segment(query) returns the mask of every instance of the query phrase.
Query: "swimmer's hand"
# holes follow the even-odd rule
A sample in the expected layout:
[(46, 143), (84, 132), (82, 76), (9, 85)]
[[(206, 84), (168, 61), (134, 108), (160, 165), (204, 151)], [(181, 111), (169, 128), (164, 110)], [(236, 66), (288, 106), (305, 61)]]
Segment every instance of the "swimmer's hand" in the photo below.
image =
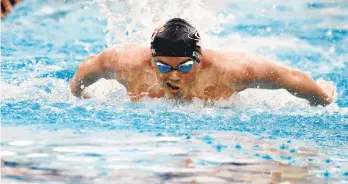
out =
[(112, 63), (115, 63), (116, 55), (116, 53), (110, 48), (103, 51), (99, 54), (94, 56), (90, 56), (80, 64), (75, 74), (71, 80), (70, 82), (70, 86), (72, 94), (78, 97), (86, 98), (90, 98), (91, 97), (83, 92), (85, 88), (102, 78), (109, 79), (114, 79), (115, 75)]
[[(325, 101), (327, 102), (327, 104), (333, 103), (332, 102), (334, 98), (336, 89), (333, 83), (334, 82), (329, 81), (325, 81), (325, 80), (321, 78), (316, 80), (316, 83), (322, 90), (326, 95)], [(314, 103), (313, 105), (315, 105)]]

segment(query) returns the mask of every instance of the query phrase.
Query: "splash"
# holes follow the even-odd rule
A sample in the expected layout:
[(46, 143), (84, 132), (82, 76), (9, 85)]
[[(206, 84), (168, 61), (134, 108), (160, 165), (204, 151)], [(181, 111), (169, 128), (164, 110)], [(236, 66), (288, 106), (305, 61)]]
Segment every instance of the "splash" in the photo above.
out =
[(216, 12), (225, 8), (228, 4), (226, 0), (220, 1), (218, 2), (210, 0), (188, 0), (178, 1), (180, 0), (168, 1), (144, 0), (145, 1), (135, 0), (116, 1), (100, 0), (92, 1), (101, 7), (101, 12), (107, 15), (106, 39), (108, 46), (110, 46), (122, 42), (136, 42), (149, 43), (151, 35), (154, 29), (171, 18), (178, 17), (188, 20), (192, 24), (199, 29), (202, 37), (206, 36), (210, 33), (217, 33), (221, 32), (221, 28), (220, 23), (225, 22), (232, 19), (235, 16), (231, 14), (217, 14)]
[[(319, 177), (317, 184), (328, 176), (345, 181), (347, 164), (347, 116), (348, 112), (346, 94), (347, 80), (347, 41), (345, 29), (346, 13), (338, 6), (344, 2), (322, 1), (318, 2), (298, 1), (279, 2), (274, 0), (260, 1), (230, 1), (194, 0), (173, 1), (95, 0), (87, 2), (83, 1), (60, 1), (57, 7), (57, 1), (32, 0), (21, 3), (17, 9), (22, 14), (11, 14), (2, 22), (1, 59), (1, 102), (2, 150), (1, 157), (4, 162), (7, 180), (36, 176), (35, 181), (43, 181), (41, 175), (51, 181), (53, 176), (58, 176), (57, 181), (82, 181), (80, 176), (85, 176), (87, 182), (96, 177), (100, 183), (105, 178), (100, 176), (110, 175), (105, 181), (119, 178), (116, 172), (131, 179), (130, 183), (140, 176), (139, 184), (144, 182), (143, 173), (155, 173), (168, 179), (169, 173), (180, 176), (200, 172), (201, 162), (209, 167), (218, 164), (227, 166), (216, 169), (226, 168), (226, 177), (239, 176), (229, 170), (234, 167), (243, 174), (246, 167), (254, 168), (253, 161), (237, 156), (241, 154), (258, 159), (293, 164), (298, 166), (313, 165), (313, 174)], [(165, 99), (143, 99), (138, 103), (131, 103), (123, 86), (116, 81), (104, 79), (89, 87), (89, 92), (97, 98), (86, 100), (78, 100), (70, 94), (69, 81), (81, 61), (89, 55), (98, 53), (106, 47), (123, 42), (149, 43), (152, 30), (172, 17), (180, 17), (188, 20), (201, 32), (204, 47), (220, 50), (237, 50), (265, 55), (274, 60), (303, 70), (315, 77), (335, 80), (338, 85), (338, 102), (325, 107), (310, 107), (306, 101), (294, 97), (284, 90), (271, 91), (251, 89), (234, 95), (229, 99), (209, 103), (196, 99), (189, 103), (179, 103)], [(195, 169), (172, 165), (174, 160), (183, 155), (193, 157), (191, 167), (197, 164)], [(141, 172), (135, 172), (133, 167), (128, 172), (118, 172), (128, 167), (131, 160), (136, 168), (142, 168)], [(303, 155), (312, 152), (305, 148), (313, 148), (318, 151), (318, 155)], [(190, 160), (185, 158), (185, 163), (189, 164)]]
[[(310, 17), (303, 16), (305, 20), (317, 18), (317, 14), (311, 10), (302, 9), (311, 5), (306, 2), (299, 2), (278, 4), (276, 1), (271, 1), (263, 2), (259, 8), (245, 8), (249, 4), (243, 1), (235, 1), (232, 3), (226, 0), (217, 1), (209, 0), (187, 0), (181, 1), (177, 0), (171, 1), (141, 0), (95, 0), (91, 2), (98, 4), (101, 9), (101, 13), (106, 15), (107, 23), (105, 30), (106, 34), (105, 39), (109, 47), (116, 44), (126, 42), (132, 42), (148, 44), (152, 33), (155, 28), (164, 23), (171, 18), (179, 17), (187, 20), (198, 29), (202, 38), (202, 44), (203, 48), (210, 48), (220, 50), (236, 50), (245, 52), (256, 53), (267, 56), (269, 58), (304, 69), (311, 74), (311, 69), (317, 67), (318, 63), (310, 60), (312, 58), (300, 61), (295, 64), (291, 61), (277, 58), (278, 53), (291, 52), (307, 52), (316, 55), (323, 55), (320, 59), (320, 69), (315, 71), (322, 73), (328, 73), (336, 69), (343, 69), (347, 64), (347, 54), (337, 55), (335, 52), (336, 45), (328, 45), (327, 47), (322, 45), (316, 46), (298, 38), (299, 37), (291, 33), (287, 33), (284, 29), (272, 29), (272, 24), (283, 24), (286, 29), (292, 21), (302, 21), (294, 18), (291, 14), (295, 11), (308, 13)], [(231, 27), (240, 25), (239, 23), (250, 31), (255, 30), (257, 37), (246, 35), (240, 32), (230, 32)], [(262, 18), (268, 20), (274, 19), (274, 22), (266, 21), (260, 21), (256, 22), (252, 21), (247, 17), (253, 17), (256, 11), (261, 18), (250, 18), (258, 20)], [(328, 9), (324, 8), (323, 10), (317, 10), (321, 16), (329, 16), (327, 13)], [(326, 24), (333, 29), (337, 29), (337, 25), (325, 19)], [(334, 37), (333, 33), (329, 29), (330, 34), (326, 34), (327, 39)], [(330, 16), (343, 16), (341, 12)], [(275, 33), (279, 36), (268, 36)], [(334, 8), (339, 9), (339, 4)], [(280, 15), (278, 11), (283, 11)], [(306, 26), (304, 29), (309, 30)]]

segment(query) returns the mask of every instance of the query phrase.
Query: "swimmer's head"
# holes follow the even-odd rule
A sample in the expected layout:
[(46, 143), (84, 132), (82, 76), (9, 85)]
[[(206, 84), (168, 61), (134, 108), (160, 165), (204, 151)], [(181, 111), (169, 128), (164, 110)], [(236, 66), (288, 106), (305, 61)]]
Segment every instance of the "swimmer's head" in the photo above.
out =
[(192, 58), (198, 62), (200, 62), (202, 59), (201, 53), (200, 36), (197, 30), (190, 24), (186, 21), (182, 19), (178, 18), (173, 18), (168, 21), (163, 25), (160, 26), (153, 32), (151, 40), (151, 45), (152, 55), (155, 56), (181, 57), (188, 57)]
[(189, 94), (189, 90), (195, 80), (199, 68), (199, 64), (202, 60), (200, 41), (200, 37), (196, 29), (183, 19), (175, 18), (168, 21), (163, 25), (158, 27), (154, 32), (152, 36), (151, 47), (152, 51), (153, 63), (157, 68), (157, 76), (165, 90), (167, 97), (178, 98), (183, 98)]

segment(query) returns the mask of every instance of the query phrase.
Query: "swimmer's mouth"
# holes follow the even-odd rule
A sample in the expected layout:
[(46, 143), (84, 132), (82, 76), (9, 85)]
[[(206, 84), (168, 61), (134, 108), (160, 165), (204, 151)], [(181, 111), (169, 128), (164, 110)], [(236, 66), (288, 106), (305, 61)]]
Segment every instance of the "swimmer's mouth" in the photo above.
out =
[(167, 86), (173, 90), (178, 90), (181, 88), (170, 83), (167, 83)]

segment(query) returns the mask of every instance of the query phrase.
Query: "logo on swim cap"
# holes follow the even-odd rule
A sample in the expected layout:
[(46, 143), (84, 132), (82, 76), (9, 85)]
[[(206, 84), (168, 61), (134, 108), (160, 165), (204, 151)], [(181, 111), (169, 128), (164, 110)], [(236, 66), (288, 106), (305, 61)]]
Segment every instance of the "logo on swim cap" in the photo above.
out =
[(200, 36), (197, 30), (193, 31), (195, 32), (191, 32), (188, 34), (188, 38), (198, 41), (200, 40)]
[(200, 61), (202, 58), (201, 54), (195, 51), (192, 53), (192, 56), (196, 58)]

